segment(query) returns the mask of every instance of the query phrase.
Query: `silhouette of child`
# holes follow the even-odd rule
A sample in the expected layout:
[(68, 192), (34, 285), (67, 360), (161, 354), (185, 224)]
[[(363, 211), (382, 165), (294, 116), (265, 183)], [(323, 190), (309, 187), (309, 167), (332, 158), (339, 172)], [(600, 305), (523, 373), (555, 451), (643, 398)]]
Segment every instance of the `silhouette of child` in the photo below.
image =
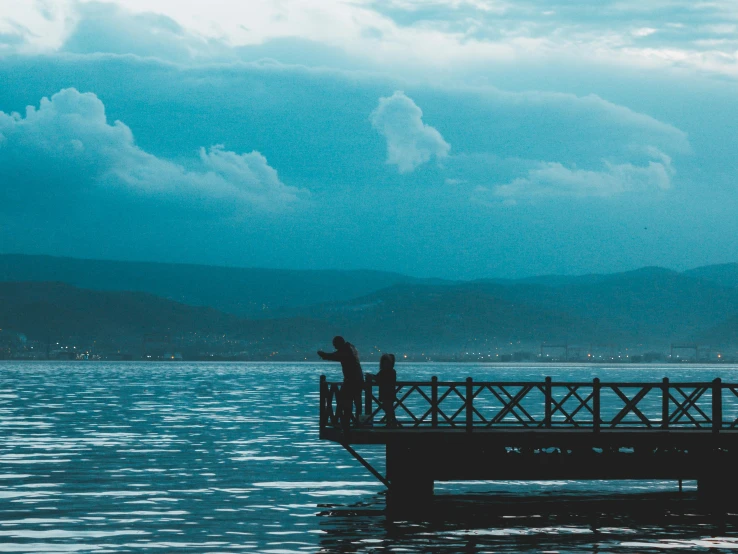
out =
[(396, 427), (397, 423), (394, 410), (394, 405), (396, 398), (396, 370), (394, 369), (395, 359), (394, 354), (383, 354), (380, 359), (380, 370), (377, 376), (379, 387), (379, 399), (386, 416), (386, 423), (387, 427)]

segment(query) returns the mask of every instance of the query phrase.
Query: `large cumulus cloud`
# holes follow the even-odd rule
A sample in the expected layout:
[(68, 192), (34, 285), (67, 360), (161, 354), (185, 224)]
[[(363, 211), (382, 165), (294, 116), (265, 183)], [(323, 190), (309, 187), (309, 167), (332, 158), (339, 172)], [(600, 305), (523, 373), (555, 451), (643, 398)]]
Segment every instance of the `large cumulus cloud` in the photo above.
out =
[(263, 155), (256, 151), (242, 154), (227, 151), (220, 145), (201, 150), (198, 158), (186, 159), (179, 163), (152, 155), (137, 146), (131, 129), (119, 120), (109, 125), (102, 101), (94, 93), (83, 93), (71, 88), (62, 90), (51, 97), (42, 99), (38, 108), (29, 105), (25, 114), (0, 112), (0, 174), (3, 178), (0, 193), (6, 200), (24, 201), (29, 205), (51, 199), (75, 199), (112, 194), (118, 197), (154, 202), (164, 207), (172, 203), (192, 211), (237, 214), (255, 210), (280, 211), (296, 205), (307, 195), (306, 191), (285, 185)]
[(400, 91), (396, 91), (392, 96), (380, 98), (378, 107), (371, 113), (370, 120), (373, 126), (387, 141), (387, 163), (397, 166), (399, 173), (411, 172), (420, 165), (427, 162), (434, 156), (439, 159), (447, 156), (451, 147), (436, 129), (424, 123), (422, 119), (423, 113), (413, 100)]

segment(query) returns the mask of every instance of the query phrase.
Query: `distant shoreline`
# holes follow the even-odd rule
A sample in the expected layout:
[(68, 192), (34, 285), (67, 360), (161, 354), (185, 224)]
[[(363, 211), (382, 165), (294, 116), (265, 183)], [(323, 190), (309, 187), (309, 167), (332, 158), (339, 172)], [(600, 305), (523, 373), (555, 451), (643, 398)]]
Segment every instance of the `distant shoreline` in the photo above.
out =
[[(443, 364), (467, 365), (502, 366), (508, 367), (555, 366), (595, 367), (600, 366), (643, 367), (655, 367), (672, 366), (676, 367), (695, 366), (738, 366), (738, 360), (686, 362), (626, 362), (600, 361), (596, 362), (562, 361), (540, 362), (536, 361), (522, 362), (512, 362), (469, 360), (399, 360), (396, 365)], [(322, 360), (260, 360), (256, 359), (246, 360), (218, 359), (180, 360), (119, 360), (101, 359), (89, 360), (79, 359), (75, 360), (59, 359), (0, 359), (0, 364), (21, 362), (31, 364), (53, 363), (66, 364), (142, 364), (147, 365), (156, 363), (161, 364), (220, 364), (224, 363), (233, 364), (303, 364), (308, 365), (323, 364)], [(367, 367), (375, 365), (376, 360), (362, 361), (365, 372)]]

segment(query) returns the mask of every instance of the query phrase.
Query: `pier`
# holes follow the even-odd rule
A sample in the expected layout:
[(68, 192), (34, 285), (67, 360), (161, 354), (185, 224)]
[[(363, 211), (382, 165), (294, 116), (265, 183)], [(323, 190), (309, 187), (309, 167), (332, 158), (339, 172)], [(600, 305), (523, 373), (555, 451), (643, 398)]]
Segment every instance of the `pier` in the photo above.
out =
[[(671, 382), (667, 377), (659, 382), (559, 382), (548, 378), (539, 382), (497, 382), (475, 381), (470, 377), (463, 381), (397, 381), (395, 403), (396, 425), (390, 427), (378, 398), (378, 387), (370, 375), (366, 380), (361, 400), (362, 414), (357, 416), (355, 406), (349, 418), (340, 418), (339, 399), (342, 384), (320, 377), (320, 438), (340, 443), (388, 487), (390, 498), (421, 500), (433, 496), (434, 481), (497, 480), (560, 480), (672, 479), (681, 486), (681, 480), (698, 480), (698, 496), (716, 504), (725, 505), (738, 495), (738, 384), (724, 383), (719, 378), (708, 382)], [(386, 445), (386, 475), (382, 475), (353, 449), (358, 445)]]

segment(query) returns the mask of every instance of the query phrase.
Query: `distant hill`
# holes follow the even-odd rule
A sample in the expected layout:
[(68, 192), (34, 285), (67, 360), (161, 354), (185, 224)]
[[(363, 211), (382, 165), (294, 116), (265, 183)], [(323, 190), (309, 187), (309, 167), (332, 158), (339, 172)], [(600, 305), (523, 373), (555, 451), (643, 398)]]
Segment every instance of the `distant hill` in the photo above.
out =
[(736, 314), (711, 328), (705, 330), (696, 335), (696, 340), (704, 344), (719, 346), (722, 345), (734, 345), (738, 344), (738, 314)]
[(0, 328), (18, 331), (38, 340), (44, 340), (48, 337), (80, 337), (86, 339), (107, 339), (119, 337), (134, 337), (138, 339), (146, 333), (163, 333), (172, 334), (193, 332), (214, 333), (230, 332), (240, 327), (241, 320), (235, 316), (224, 314), (213, 309), (193, 307), (141, 292), (95, 291), (82, 289), (62, 283), (34, 282), (0, 283)]
[(738, 263), (732, 263), (728, 264), (714, 265), (701, 267), (686, 271), (684, 274), (686, 275), (711, 281), (726, 287), (738, 287)]
[(738, 311), (738, 289), (662, 268), (645, 268), (635, 271), (611, 275), (593, 282), (564, 285), (551, 289), (539, 297), (526, 292), (527, 298), (552, 310), (565, 310), (583, 317), (588, 317), (617, 330), (621, 340), (632, 342), (644, 342), (682, 340), (689, 340)]
[(500, 289), (470, 284), (441, 286), (427, 285), (397, 285), (351, 301), (319, 305), (303, 311), (302, 315), (310, 320), (331, 322), (334, 327), (357, 341), (371, 338), (371, 345), (387, 349), (416, 351), (421, 348), (434, 352), (476, 350), (489, 343), (496, 344), (521, 341), (528, 343), (545, 339), (561, 341), (580, 334), (592, 326), (594, 322), (566, 312), (548, 310), (544, 307), (502, 297)]
[(282, 309), (333, 301), (347, 300), (399, 283), (420, 283), (425, 281), (393, 273), (363, 270), (359, 271), (336, 271), (332, 270), (312, 271), (236, 268), (198, 265), (90, 260), (44, 256), (12, 255), (0, 255), (0, 281), (11, 282), (30, 281), (61, 282), (88, 289), (115, 291), (140, 291), (194, 306), (208, 306), (224, 312), (251, 317), (274, 317)]
[[(612, 344), (665, 348), (672, 342), (695, 341), (713, 346), (738, 346), (738, 288), (732, 278), (736, 265), (713, 266), (682, 272), (652, 267), (618, 274), (565, 277), (552, 276), (520, 280), (482, 280), (470, 282), (447, 282), (415, 279), (391, 273), (326, 271), (322, 272), (267, 270), (75, 260), (61, 258), (0, 256), (0, 324), (41, 340), (50, 335), (93, 337), (140, 336), (153, 331), (204, 337), (220, 335), (225, 350), (231, 338), (242, 347), (267, 352), (300, 352), (309, 355), (318, 348), (329, 348), (331, 336), (342, 333), (364, 350), (455, 353), (484, 350), (489, 345), (503, 345), (510, 350), (532, 348), (543, 342), (565, 342), (571, 345)], [(35, 280), (52, 273), (54, 280), (68, 280), (76, 283), (2, 282), (13, 275)]]
[(265, 359), (273, 352), (287, 351), (293, 354), (308, 352), (313, 356), (318, 348), (329, 348), (331, 338), (339, 332), (331, 322), (309, 320), (300, 318), (247, 320), (209, 308), (195, 307), (139, 292), (89, 290), (55, 282), (0, 282), (0, 331), (25, 334), (31, 341), (39, 341), (44, 347), (48, 341), (65, 345), (89, 345), (95, 342), (100, 352), (120, 349), (137, 357), (142, 354), (142, 340), (147, 335), (154, 337), (169, 337), (176, 349), (189, 358), (201, 357), (203, 351), (227, 355), (249, 353), (257, 359)]
[[(338, 327), (359, 336), (376, 337), (384, 344), (423, 345), (428, 348), (470, 348), (477, 341), (512, 342), (567, 342), (571, 344), (612, 343), (667, 345), (673, 341), (709, 340), (711, 329), (721, 329), (738, 311), (738, 290), (662, 268), (645, 268), (640, 270), (588, 280), (576, 279), (568, 284), (559, 282), (554, 286), (531, 284), (527, 281), (491, 282), (487, 281), (439, 286), (404, 284), (391, 287), (354, 300), (318, 305), (299, 311), (300, 315), (312, 320), (331, 321)], [(738, 344), (738, 339), (725, 332), (712, 340)]]

